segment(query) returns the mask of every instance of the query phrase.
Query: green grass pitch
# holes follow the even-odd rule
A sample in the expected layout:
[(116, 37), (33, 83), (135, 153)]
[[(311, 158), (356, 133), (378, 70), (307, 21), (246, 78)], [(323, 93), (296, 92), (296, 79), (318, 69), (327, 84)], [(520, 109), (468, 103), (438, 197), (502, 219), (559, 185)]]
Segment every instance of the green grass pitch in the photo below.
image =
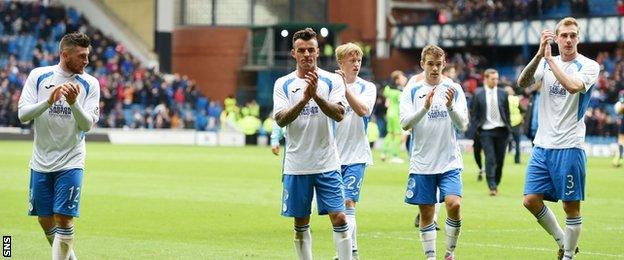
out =
[[(268, 148), (250, 147), (240, 148), (165, 146), (117, 146), (99, 143), (87, 143), (88, 154), (81, 198), (81, 217), (75, 222), (76, 254), (82, 259), (296, 259), (292, 239), (292, 219), (280, 217), (281, 195), (281, 157), (273, 156)], [(466, 166), (463, 175), (462, 231), (456, 253), (457, 259), (555, 259), (556, 245), (521, 204), (527, 155), (523, 157), (523, 164), (515, 165), (508, 154), (499, 197), (489, 198), (485, 182), (476, 182), (476, 167), (471, 156), (464, 156)], [(418, 208), (403, 203), (408, 164), (401, 165), (382, 163), (376, 155), (375, 165), (367, 169), (357, 213), (360, 257), (364, 259), (420, 259), (424, 257), (413, 220)], [(624, 169), (611, 168), (609, 158), (589, 158), (585, 201), (582, 205), (583, 228), (578, 259), (624, 259), (624, 201), (622, 197), (624, 186)], [(31, 156), (32, 142), (0, 141), (0, 236), (12, 235), (12, 259), (50, 259), (50, 248), (35, 218), (26, 215), (29, 177), (28, 162)], [(314, 215), (311, 222), (315, 259), (331, 259), (334, 255), (330, 223), (327, 217)], [(548, 204), (563, 225), (564, 215), (560, 204)], [(444, 247), (444, 233), (439, 232), (437, 250), (442, 251)]]

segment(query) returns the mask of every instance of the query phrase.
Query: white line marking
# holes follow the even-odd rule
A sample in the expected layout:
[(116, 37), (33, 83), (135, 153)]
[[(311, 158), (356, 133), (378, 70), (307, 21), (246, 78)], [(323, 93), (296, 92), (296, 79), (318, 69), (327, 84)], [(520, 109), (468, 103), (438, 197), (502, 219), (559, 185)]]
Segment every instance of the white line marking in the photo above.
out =
[[(466, 245), (474, 247), (490, 247), (495, 248), (510, 249), (532, 251), (536, 251), (555, 252), (555, 249), (551, 248), (532, 247), (514, 246), (505, 245), (499, 244), (488, 244), (478, 243), (464, 242), (460, 240), (458, 243), (460, 247), (461, 246)], [(390, 236), (385, 233), (383, 234), (379, 232), (374, 232), (370, 233), (361, 233), (357, 235), (361, 236), (374, 238), (385, 239), (395, 239), (411, 241), (418, 241), (417, 236), (412, 237), (408, 237)], [(618, 258), (624, 258), (624, 254), (616, 254), (600, 253), (585, 251), (581, 250), (578, 254), (589, 255)], [(398, 234), (405, 234), (408, 232), (392, 232)]]

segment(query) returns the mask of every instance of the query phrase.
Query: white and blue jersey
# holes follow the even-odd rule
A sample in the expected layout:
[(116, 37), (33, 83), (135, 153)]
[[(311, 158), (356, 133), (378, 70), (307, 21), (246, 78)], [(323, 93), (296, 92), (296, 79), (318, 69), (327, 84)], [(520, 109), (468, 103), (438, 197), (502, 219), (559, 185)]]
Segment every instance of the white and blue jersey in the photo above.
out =
[[(449, 79), (444, 79), (437, 87), (430, 108), (422, 118), (411, 126), (411, 136), (412, 140), (409, 173), (422, 174), (441, 174), (456, 169), (463, 169), (463, 161), (456, 135), (456, 129), (463, 131), (468, 123), (468, 115), (465, 95), (461, 87)], [(400, 117), (402, 123), (408, 117), (424, 109), (425, 97), (433, 87), (423, 80), (406, 86), (401, 95), (400, 104)], [(445, 91), (449, 88), (455, 88), (455, 94), (451, 112), (446, 106)]]
[[(335, 134), (335, 121), (323, 113), (314, 100), (312, 98), (294, 121), (284, 127), (286, 141), (283, 173), (289, 175), (300, 175), (324, 173), (340, 169), (340, 161), (336, 145)], [(298, 78), (295, 71), (278, 79), (275, 83), (273, 93), (274, 115), (281, 111), (292, 107), (303, 98), (307, 84), (303, 78)], [(339, 75), (318, 69), (319, 78), (317, 88), (317, 94), (328, 102), (346, 104), (343, 81)]]
[[(311, 204), (312, 198), (316, 193), (319, 214), (325, 214), (344, 211), (344, 192), (340, 172), (340, 162), (336, 145), (335, 134), (335, 121), (323, 113), (312, 98), (293, 122), (284, 127), (284, 134), (286, 141), (283, 170), (283, 176), (282, 215), (290, 217), (305, 217), (311, 215)], [(278, 79), (275, 83), (273, 96), (274, 106), (274, 115), (283, 110), (291, 108), (301, 100), (307, 84), (303, 78), (297, 78), (296, 71)], [(331, 103), (337, 103), (346, 104), (343, 81), (339, 75), (318, 69), (318, 76), (317, 95)]]
[(584, 85), (584, 89), (580, 92), (575, 94), (571, 94), (560, 84), (544, 59), (541, 60), (534, 75), (534, 81), (542, 81), (540, 92), (538, 128), (534, 141), (535, 146), (550, 149), (582, 148), (584, 141), (586, 131), (586, 127), (584, 121), (584, 115), (589, 103), (592, 88), (597, 80), (600, 69), (598, 63), (578, 53), (574, 60), (566, 62), (561, 61), (560, 56), (554, 57), (556, 65), (560, 68), (568, 75), (581, 81)]
[(376, 86), (372, 83), (357, 77), (355, 82), (347, 85), (351, 93), (367, 106), (368, 109), (363, 117), (361, 117), (355, 113), (350, 105), (346, 103), (344, 119), (336, 125), (336, 132), (337, 146), (341, 163), (341, 174), (344, 185), (345, 193), (346, 198), (356, 202), (359, 200), (360, 191), (364, 176), (364, 172), (367, 165), (373, 165), (372, 154), (368, 141), (367, 132), (368, 122), (376, 100)]
[[(44, 173), (77, 168), (84, 168), (86, 152), (84, 137), (85, 133), (78, 128), (71, 108), (63, 95), (59, 100), (39, 116), (34, 119), (34, 145), (30, 168), (35, 171)], [(100, 88), (98, 80), (87, 73), (79, 74), (71, 74), (62, 70), (59, 65), (35, 68), (29, 75), (23, 88), (18, 105), (19, 109), (31, 105), (47, 101), (50, 95), (58, 85), (68, 82), (78, 84), (80, 91), (75, 103), (92, 118), (94, 124), (99, 118), (99, 104)]]
[(361, 117), (354, 112), (347, 102), (345, 105), (345, 112), (343, 120), (336, 124), (336, 142), (340, 158), (341, 165), (362, 164), (373, 165), (372, 155), (367, 135), (367, 130), (368, 122), (374, 106), (376, 99), (377, 92), (374, 84), (357, 77), (354, 83), (348, 84), (349, 90), (362, 102), (369, 108), (364, 117)]
[(576, 59), (566, 62), (561, 61), (560, 56), (555, 56), (555, 63), (568, 75), (581, 81), (584, 86), (583, 90), (575, 94), (569, 93), (558, 81), (547, 63), (542, 59), (534, 75), (534, 79), (541, 82), (539, 109), (538, 128), (534, 142), (535, 148), (528, 163), (524, 194), (543, 194), (546, 200), (555, 201), (559, 200), (568, 201), (579, 201), (584, 199), (586, 156), (582, 146), (584, 142), (586, 129), (584, 121), (584, 115), (588, 105), (591, 94), (591, 90), (598, 78), (599, 66), (596, 62), (578, 53)]
[[(99, 82), (93, 77), (85, 73), (78, 75), (63, 71), (59, 65), (36, 68), (30, 73), (23, 88), (18, 105), (20, 114), (29, 115), (19, 119), (28, 120), (34, 120), (34, 145), (32, 157), (30, 163), (31, 173), (29, 199), (29, 215), (48, 216), (59, 214), (75, 217), (79, 216), (80, 197), (86, 152), (84, 136), (84, 132), (78, 128), (74, 113), (80, 113), (84, 112), (91, 123), (95, 123), (99, 118), (99, 101), (100, 91)], [(64, 96), (49, 107), (47, 101), (54, 90), (60, 85), (67, 82), (76, 83), (80, 88), (80, 92), (73, 106), (69, 105)], [(33, 107), (41, 110), (32, 115)]]
[[(456, 135), (457, 128), (462, 132), (468, 124), (468, 114), (466, 99), (461, 87), (449, 79), (445, 79), (439, 84), (434, 86), (430, 85), (424, 80), (414, 82), (406, 86), (401, 95), (400, 104), (400, 119), (402, 123), (415, 114), (425, 114), (410, 125), (411, 131), (411, 149), (409, 174), (405, 198), (406, 203), (419, 205), (434, 204), (444, 200), (445, 196), (453, 195), (462, 196), (461, 172), (463, 168), (463, 161)], [(446, 92), (448, 88), (455, 88), (455, 94), (452, 107), (450, 109), (446, 107)], [(430, 109), (426, 112), (424, 105), (426, 95), (436, 86)], [(439, 188), (440, 194), (436, 194)]]

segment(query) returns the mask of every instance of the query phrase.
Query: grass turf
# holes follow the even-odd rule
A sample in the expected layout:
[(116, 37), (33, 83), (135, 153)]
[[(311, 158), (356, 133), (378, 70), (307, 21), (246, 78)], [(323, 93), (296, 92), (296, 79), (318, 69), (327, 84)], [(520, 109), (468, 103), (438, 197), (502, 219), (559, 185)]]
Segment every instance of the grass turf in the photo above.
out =
[[(292, 241), (292, 219), (280, 217), (281, 195), (281, 158), (271, 154), (267, 147), (226, 148), (222, 147), (164, 146), (117, 146), (100, 143), (88, 143), (88, 154), (81, 198), (81, 217), (75, 221), (76, 255), (83, 259), (296, 259)], [(499, 196), (489, 197), (485, 182), (477, 182), (475, 165), (471, 155), (464, 157), (466, 167), (463, 173), (462, 231), (456, 253), (457, 259), (555, 259), (557, 249), (554, 242), (523, 207), (521, 202), (527, 156), (523, 156), (523, 164), (516, 165), (508, 154)], [(418, 208), (403, 203), (408, 164), (392, 164), (381, 162), (376, 155), (375, 165), (367, 169), (360, 199), (357, 207), (358, 239), (361, 259), (424, 259), (413, 220)], [(624, 170), (610, 167), (610, 158), (588, 158), (586, 200), (582, 203), (583, 228), (578, 259), (611, 259), (624, 258), (622, 246), (624, 205), (619, 189), (624, 188)], [(32, 142), (0, 141), (0, 235), (11, 235), (13, 259), (45, 259), (50, 257), (50, 248), (35, 218), (27, 216), (29, 172), (28, 165), (32, 147)], [(331, 259), (334, 255), (330, 223), (327, 217), (313, 215), (311, 222), (315, 259)], [(549, 204), (564, 227), (564, 215), (560, 204)], [(444, 235), (442, 230), (438, 236), (438, 251), (444, 250)], [(446, 214), (441, 213), (441, 223)]]

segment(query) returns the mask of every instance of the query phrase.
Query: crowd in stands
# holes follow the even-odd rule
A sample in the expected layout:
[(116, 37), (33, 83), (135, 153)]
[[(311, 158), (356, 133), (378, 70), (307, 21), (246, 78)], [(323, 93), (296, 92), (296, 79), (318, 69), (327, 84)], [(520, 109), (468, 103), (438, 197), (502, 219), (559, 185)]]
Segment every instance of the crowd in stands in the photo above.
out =
[[(230, 97), (222, 102), (203, 96), (194, 81), (183, 75), (165, 75), (142, 65), (124, 47), (90, 25), (88, 21), (74, 9), (43, 5), (37, 2), (22, 3), (0, 1), (0, 57), (0, 126), (22, 126), (17, 117), (17, 106), (22, 87), (29, 73), (34, 67), (58, 64), (58, 42), (66, 32), (78, 30), (86, 33), (92, 38), (92, 48), (88, 72), (99, 80), (101, 88), (101, 117), (97, 126), (104, 128), (144, 128), (149, 129), (172, 128), (205, 130), (210, 131), (219, 129), (221, 122), (229, 122), (238, 126), (247, 135), (270, 132), (272, 124), (269, 119), (262, 123), (258, 105), (254, 100), (240, 107), (235, 98)], [(619, 95), (624, 95), (624, 47), (619, 46), (613, 51), (600, 52), (595, 58), (602, 68), (597, 86), (593, 89), (591, 102), (586, 114), (587, 134), (594, 136), (613, 136), (617, 134), (617, 116), (612, 108)], [(449, 55), (448, 64), (456, 69), (455, 81), (463, 85), (468, 100), (482, 83), (482, 71), (489, 66), (485, 57), (465, 52)], [(496, 11), (500, 3), (528, 5), (535, 1), (490, 1), (466, 0), (462, 1), (446, 1), (445, 6), (464, 14), (485, 12), (492, 16), (509, 18), (504, 11)], [(381, 136), (385, 135), (384, 123), (385, 111), (385, 102), (381, 93), (387, 82), (377, 82), (379, 96), (374, 109), (373, 122), (377, 122)], [(522, 95), (522, 111), (527, 111), (530, 98), (528, 91), (516, 88), (516, 93)], [(501, 75), (501, 87), (510, 86), (515, 87), (515, 75)], [(546, 4), (562, 1), (541, 1)], [(522, 8), (513, 11), (521, 13)], [(460, 18), (453, 13), (453, 19)]]
[(515, 0), (471, 0), (453, 1), (447, 0), (438, 7), (438, 22), (443, 23), (448, 22), (485, 21), (499, 21), (545, 18), (562, 13), (568, 13), (577, 17), (589, 15), (589, 0), (525, 0), (521, 1)]
[(441, 0), (421, 0), (416, 2), (420, 2), (428, 5), (432, 8), (422, 8), (416, 11), (412, 10), (393, 10), (393, 17), (398, 23), (405, 24), (442, 24), (458, 22), (501, 21), (563, 17), (570, 15), (577, 17), (581, 17), (591, 15), (620, 15), (624, 14), (624, 1), (620, 0)]
[(90, 36), (92, 45), (87, 72), (99, 80), (101, 88), (101, 117), (98, 123), (98, 127), (125, 128), (179, 128), (209, 130), (217, 127), (222, 109), (220, 103), (203, 96), (194, 81), (185, 76), (175, 75), (166, 75), (144, 66), (125, 49), (123, 45), (106, 36), (98, 29), (90, 25), (86, 19), (74, 9), (44, 5), (39, 2), (12, 2), (0, 1), (0, 17), (4, 17), (0, 24), (0, 126), (20, 126), (17, 116), (17, 106), (22, 87), (30, 71), (36, 67), (54, 65), (58, 63), (58, 42), (66, 32), (80, 31)]

